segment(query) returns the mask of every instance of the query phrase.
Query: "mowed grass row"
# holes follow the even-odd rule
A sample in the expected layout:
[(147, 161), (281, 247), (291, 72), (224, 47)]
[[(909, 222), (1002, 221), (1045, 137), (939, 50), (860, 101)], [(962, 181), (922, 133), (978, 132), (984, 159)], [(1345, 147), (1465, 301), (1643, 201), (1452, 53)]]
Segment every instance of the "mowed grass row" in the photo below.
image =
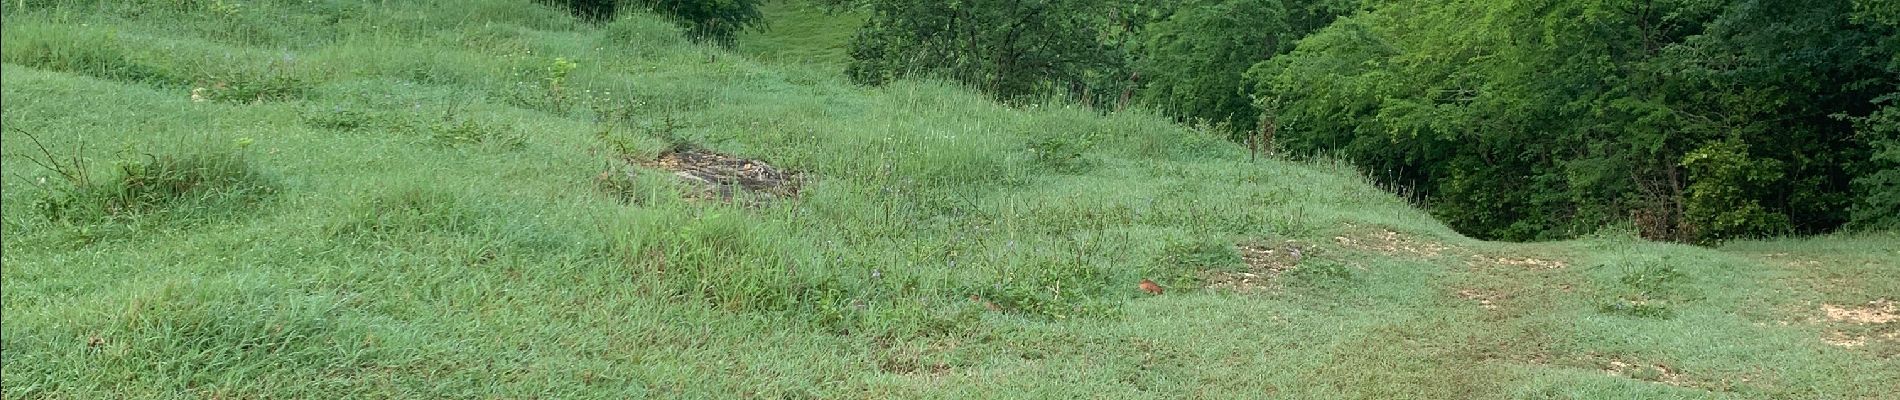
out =
[[(1254, 397), (1879, 397), (1900, 391), (1893, 324), (1856, 324), (1822, 319), (1817, 307), (1899, 297), (1893, 234), (1739, 243), (1722, 251), (1641, 242), (1616, 233), (1564, 244), (1498, 244), (1466, 240), (1337, 163), (1251, 160), (1241, 148), (1141, 111), (1107, 115), (1058, 103), (1005, 108), (961, 88), (923, 81), (860, 89), (821, 68), (767, 63), (682, 40), (673, 25), (639, 14), (593, 26), (526, 0), (446, 2), (29, 2), (5, 8), (4, 89), (4, 393), (8, 398), (293, 397), (1249, 398)], [(630, 165), (683, 145), (763, 160), (813, 177), (800, 197), (757, 208), (693, 201), (671, 173)], [(1209, 277), (1251, 272), (1234, 243), (1288, 243), (1309, 250), (1296, 268), (1240, 291), (1204, 288)], [(1160, 297), (1134, 289), (1146, 277), (1170, 288)], [(1836, 334), (1869, 339), (1858, 347), (1828, 345)]]

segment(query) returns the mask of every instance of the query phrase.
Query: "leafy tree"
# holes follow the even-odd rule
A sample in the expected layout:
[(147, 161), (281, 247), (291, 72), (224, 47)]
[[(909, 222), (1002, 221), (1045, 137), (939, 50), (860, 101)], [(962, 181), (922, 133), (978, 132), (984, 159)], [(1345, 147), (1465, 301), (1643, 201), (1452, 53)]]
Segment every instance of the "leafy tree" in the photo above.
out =
[(1900, 91), (1878, 99), (1884, 106), (1871, 115), (1855, 119), (1858, 129), (1858, 134), (1872, 146), (1871, 164), (1868, 171), (1854, 180), (1860, 201), (1852, 208), (1851, 222), (1858, 227), (1876, 229), (1900, 229), (1900, 104)]
[(1004, 99), (1020, 99), (1034, 94), (1069, 92), (1074, 96), (1090, 90), (1090, 83), (1112, 78), (1121, 67), (1120, 51), (1103, 42), (1114, 7), (1104, 7), (1099, 1), (1077, 0), (973, 0), (948, 2), (933, 0), (870, 0), (868, 6), (870, 17), (851, 44), (852, 61), (846, 72), (856, 82), (878, 85), (901, 77), (928, 76), (965, 83)]
[(1301, 41), (1293, 52), (1252, 68), (1261, 98), (1259, 104), (1280, 127), (1283, 144), (1298, 153), (1337, 151), (1369, 168), (1382, 180), (1410, 187), (1427, 196), (1434, 212), (1468, 233), (1487, 238), (1534, 239), (1568, 237), (1617, 220), (1636, 220), (1651, 237), (1696, 241), (1791, 231), (1816, 233), (1842, 224), (1853, 195), (1849, 183), (1868, 157), (1860, 141), (1842, 133), (1852, 128), (1830, 114), (1867, 115), (1870, 100), (1891, 88), (1896, 76), (1878, 51), (1892, 34), (1854, 25), (1848, 18), (1853, 6), (1843, 0), (1808, 3), (1696, 0), (1657, 1), (1576, 0), (1527, 2), (1378, 3), (1363, 15), (1343, 19)]
[(1162, 13), (1166, 16), (1145, 28), (1138, 61), (1142, 100), (1179, 118), (1209, 121), (1233, 127), (1236, 133), (1253, 131), (1259, 118), (1254, 99), (1255, 91), (1244, 75), (1253, 66), (1291, 49), (1297, 40), (1324, 26), (1354, 6), (1347, 0), (1301, 2), (1302, 6), (1289, 7), (1283, 0), (1200, 0), (1185, 2)]
[(758, 9), (763, 0), (633, 0), (638, 4), (648, 9), (675, 20), (683, 26), (690, 37), (730, 46), (738, 33), (746, 30), (763, 28), (765, 23), (763, 15)]
[[(1879, 106), (1877, 110), (1864, 117), (1843, 116), (1855, 124), (1857, 137), (1869, 145), (1871, 151), (1870, 161), (1864, 172), (1856, 177), (1854, 182), (1859, 200), (1852, 210), (1851, 223), (1860, 228), (1883, 229), (1900, 229), (1900, 85), (1889, 85), (1890, 92), (1873, 100), (1872, 104)], [(1900, 27), (1900, 2), (1873, 0), (1856, 0), (1854, 20), (1871, 30), (1887, 33), (1881, 44), (1870, 48), (1870, 57), (1887, 57), (1886, 69), (1889, 74), (1900, 75), (1900, 34), (1895, 34), (1896, 27)]]

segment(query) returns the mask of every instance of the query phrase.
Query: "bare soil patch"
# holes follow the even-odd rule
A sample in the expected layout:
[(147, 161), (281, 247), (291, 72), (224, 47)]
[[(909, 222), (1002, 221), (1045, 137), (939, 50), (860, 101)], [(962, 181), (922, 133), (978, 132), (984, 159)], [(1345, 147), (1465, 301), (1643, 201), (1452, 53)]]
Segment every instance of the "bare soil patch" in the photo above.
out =
[(1504, 299), (1502, 295), (1494, 292), (1476, 289), (1461, 289), (1456, 293), (1459, 298), (1476, 302), (1482, 308), (1488, 310), (1494, 310), (1499, 308), (1497, 301)]
[(1389, 254), (1400, 254), (1427, 257), (1436, 257), (1448, 250), (1452, 247), (1433, 241), (1417, 239), (1410, 236), (1386, 229), (1378, 229), (1373, 231), (1359, 234), (1337, 236), (1333, 238), (1335, 243), (1343, 247)]
[(1209, 288), (1224, 289), (1239, 292), (1251, 292), (1258, 291), (1270, 286), (1272, 279), (1285, 272), (1298, 268), (1299, 262), (1313, 251), (1313, 246), (1295, 241), (1289, 240), (1281, 243), (1257, 242), (1236, 244), (1235, 248), (1248, 268), (1242, 272), (1219, 271), (1207, 271), (1203, 273), (1203, 278)]
[(751, 206), (761, 206), (777, 200), (797, 197), (806, 180), (802, 173), (778, 168), (760, 160), (749, 159), (698, 149), (689, 149), (662, 154), (652, 161), (641, 163), (642, 166), (670, 171), (681, 180), (696, 189), (687, 197), (694, 199), (729, 203), (742, 201)]
[(1568, 263), (1560, 260), (1529, 257), (1492, 256), (1480, 254), (1473, 254), (1466, 264), (1473, 267), (1486, 266), (1506, 266), (1530, 269), (1554, 270), (1568, 267)]
[(1900, 321), (1900, 303), (1885, 298), (1871, 301), (1862, 306), (1824, 304), (1820, 307), (1826, 319), (1836, 324), (1837, 329), (1829, 329), (1820, 340), (1830, 345), (1849, 348), (1863, 347), (1871, 343), (1900, 343), (1900, 329), (1890, 329), (1888, 324)]
[(1864, 307), (1855, 307), (1830, 304), (1822, 304), (1822, 310), (1830, 321), (1845, 322), (1857, 324), (1882, 324), (1900, 320), (1900, 303), (1885, 299), (1881, 299), (1868, 302)]
[(1603, 367), (1604, 371), (1610, 375), (1660, 383), (1682, 387), (1693, 387), (1692, 382), (1679, 372), (1663, 364), (1650, 364), (1626, 362), (1617, 360), (1611, 360)]
[(1823, 342), (1834, 346), (1851, 348), (1863, 346), (1867, 344), (1869, 338), (1862, 336), (1854, 336), (1842, 331), (1831, 331), (1821, 338)]

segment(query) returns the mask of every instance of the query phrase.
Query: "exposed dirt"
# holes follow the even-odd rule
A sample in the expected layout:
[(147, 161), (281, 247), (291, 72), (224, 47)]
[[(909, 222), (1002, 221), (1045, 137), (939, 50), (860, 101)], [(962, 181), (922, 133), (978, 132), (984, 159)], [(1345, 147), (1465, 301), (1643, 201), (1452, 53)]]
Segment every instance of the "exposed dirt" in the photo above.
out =
[(1246, 271), (1237, 272), (1223, 271), (1205, 271), (1202, 277), (1210, 288), (1230, 290), (1238, 292), (1255, 292), (1270, 286), (1272, 279), (1283, 273), (1297, 268), (1299, 262), (1314, 250), (1311, 245), (1289, 240), (1281, 243), (1271, 243), (1261, 242), (1236, 244), (1235, 248), (1240, 254), (1247, 267)]
[(1841, 331), (1829, 331), (1826, 335), (1822, 337), (1822, 341), (1830, 345), (1850, 348), (1863, 346), (1867, 344), (1869, 338), (1862, 336), (1853, 336)]
[(1272, 278), (1271, 276), (1248, 272), (1212, 271), (1206, 271), (1202, 273), (1202, 278), (1208, 288), (1233, 291), (1243, 293), (1247, 293), (1263, 291), (1270, 286)]
[(1900, 320), (1900, 303), (1885, 299), (1879, 299), (1867, 303), (1865, 307), (1853, 307), (1830, 304), (1823, 304), (1822, 309), (1829, 320), (1859, 324), (1882, 324)]
[(1829, 329), (1820, 340), (1830, 345), (1848, 348), (1855, 348), (1865, 346), (1871, 343), (1900, 343), (1900, 330), (1881, 326), (1900, 321), (1900, 303), (1887, 299), (1877, 299), (1859, 307), (1830, 304), (1823, 304), (1821, 308), (1826, 320), (1835, 323), (1838, 329)]
[(1338, 236), (1333, 237), (1336, 244), (1344, 247), (1390, 254), (1401, 254), (1426, 257), (1435, 257), (1452, 248), (1450, 246), (1433, 241), (1416, 239), (1407, 235), (1384, 229), (1378, 229), (1367, 233)]
[(1604, 366), (1604, 371), (1611, 375), (1684, 387), (1692, 387), (1691, 382), (1679, 372), (1663, 364), (1651, 364), (1633, 363), (1615, 360), (1611, 360)]
[(652, 161), (641, 163), (642, 166), (671, 171), (683, 181), (696, 188), (688, 197), (695, 199), (730, 203), (740, 201), (752, 206), (760, 206), (776, 200), (797, 197), (806, 180), (801, 173), (778, 168), (759, 160), (747, 159), (699, 149), (691, 149), (663, 154)]
[(1823, 262), (1791, 255), (1790, 253), (1782, 252), (1777, 253), (1757, 254), (1756, 256), (1793, 269), (1809, 269), (1818, 268), (1823, 266)]
[(1497, 301), (1502, 299), (1502, 295), (1493, 292), (1476, 289), (1462, 289), (1457, 292), (1458, 297), (1468, 300), (1475, 301), (1482, 308), (1488, 310), (1494, 310), (1499, 308)]
[(1467, 264), (1474, 267), (1492, 265), (1518, 267), (1530, 269), (1543, 269), (1547, 270), (1562, 269), (1568, 267), (1568, 263), (1560, 260), (1535, 258), (1531, 257), (1513, 257), (1505, 256), (1501, 257), (1478, 254), (1473, 254)]

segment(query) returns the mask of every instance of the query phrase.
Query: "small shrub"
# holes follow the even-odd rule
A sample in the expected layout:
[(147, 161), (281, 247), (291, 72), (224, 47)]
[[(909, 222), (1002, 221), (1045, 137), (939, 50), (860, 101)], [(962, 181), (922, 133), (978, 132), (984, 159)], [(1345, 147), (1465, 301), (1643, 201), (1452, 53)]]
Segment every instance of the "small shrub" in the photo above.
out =
[(570, 89), (569, 83), (571, 75), (580, 67), (578, 63), (563, 57), (557, 57), (538, 68), (519, 69), (515, 72), (517, 82), (508, 94), (509, 101), (524, 108), (559, 114), (564, 114), (569, 112), (573, 103), (578, 100), (585, 102), (593, 100), (588, 98), (589, 90), (574, 91)]
[(1854, 123), (1857, 135), (1873, 149), (1869, 172), (1854, 178), (1853, 183), (1857, 199), (1851, 210), (1850, 227), (1866, 230), (1900, 230), (1900, 91), (1877, 98), (1874, 103), (1882, 104), (1881, 108), (1868, 116), (1859, 118), (1846, 118)]
[(1028, 149), (1036, 163), (1059, 172), (1070, 173), (1084, 171), (1088, 165), (1087, 161), (1084, 157), (1084, 153), (1094, 144), (1085, 138), (1076, 137), (1062, 134), (1046, 134), (1032, 140)]

